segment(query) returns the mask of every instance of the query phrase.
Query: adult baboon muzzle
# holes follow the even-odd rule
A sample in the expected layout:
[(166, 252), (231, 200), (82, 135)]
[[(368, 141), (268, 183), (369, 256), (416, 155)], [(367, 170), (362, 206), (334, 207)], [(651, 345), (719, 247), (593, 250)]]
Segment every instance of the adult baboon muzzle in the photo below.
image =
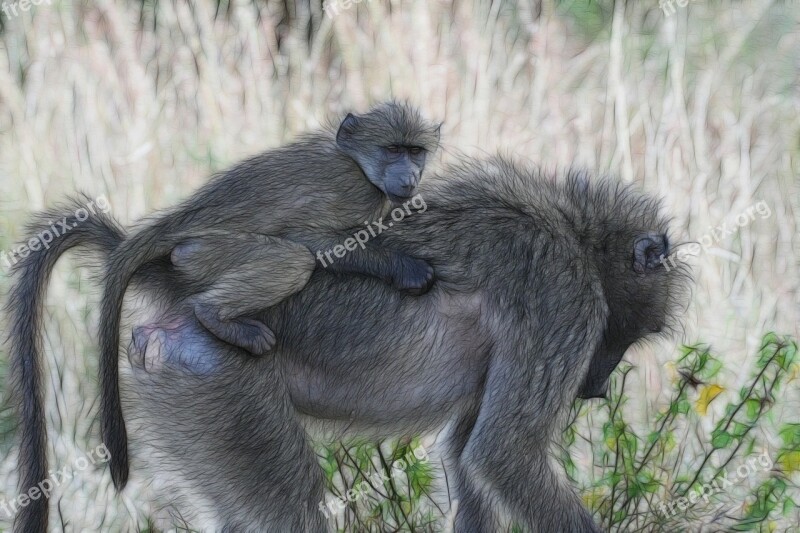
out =
[(616, 368), (628, 347), (619, 347), (615, 349), (609, 348), (603, 343), (592, 359), (587, 373), (578, 392), (578, 397), (583, 399), (600, 398), (606, 398), (608, 389), (610, 376)]
[(578, 398), (587, 399), (599, 398), (603, 399), (607, 398), (608, 380), (601, 383), (591, 382), (593, 383), (588, 383), (585, 379), (579, 391)]

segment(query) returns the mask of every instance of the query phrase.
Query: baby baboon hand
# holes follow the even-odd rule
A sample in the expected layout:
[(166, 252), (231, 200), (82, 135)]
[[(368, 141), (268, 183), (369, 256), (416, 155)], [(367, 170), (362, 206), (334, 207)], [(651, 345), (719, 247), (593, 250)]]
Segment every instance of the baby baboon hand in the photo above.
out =
[(426, 293), (432, 286), (435, 278), (435, 274), (433, 269), (430, 264), (423, 260), (410, 257), (406, 257), (402, 263), (397, 266), (397, 270), (393, 274), (393, 278), (390, 283), (397, 289), (406, 291), (414, 295), (421, 295)]

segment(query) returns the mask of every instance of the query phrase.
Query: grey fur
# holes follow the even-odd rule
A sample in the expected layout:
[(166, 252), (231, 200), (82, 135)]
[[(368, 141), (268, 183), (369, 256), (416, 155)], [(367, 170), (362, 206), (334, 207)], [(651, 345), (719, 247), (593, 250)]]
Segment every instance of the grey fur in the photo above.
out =
[[(552, 440), (560, 435), (569, 407), (577, 395), (594, 396), (607, 384), (608, 374), (630, 344), (670, 328), (688, 282), (685, 267), (668, 270), (649, 261), (653, 253), (668, 250), (667, 225), (655, 201), (621, 185), (574, 171), (559, 180), (497, 158), (486, 161), (468, 160), (423, 183), (420, 191), (429, 207), (424, 215), (409, 217), (374, 241), (377, 246), (424, 259), (436, 269), (438, 279), (429, 293), (416, 297), (397, 291), (377, 279), (316, 269), (302, 291), (254, 317), (274, 327), (278, 342), (269, 357), (253, 358), (214, 337), (196, 321), (190, 299), (197, 288), (175, 282), (174, 267), (166, 257), (143, 266), (132, 281), (146, 319), (135, 323), (150, 329), (145, 343), (130, 346), (131, 376), (125, 383), (125, 406), (140, 461), (152, 461), (177, 495), (213, 514), (219, 531), (325, 531), (327, 524), (317, 506), (323, 494), (322, 476), (306, 434), (320, 421), (345, 426), (350, 432), (379, 437), (413, 435), (452, 426), (447, 458), (453, 469), (458, 508), (456, 531), (493, 532), (501, 510), (533, 531), (598, 531), (590, 516), (547, 453)], [(12, 360), (18, 396), (35, 402), (22, 401), (23, 484), (46, 472), (39, 384), (27, 373), (38, 365), (36, 341), (44, 278), (58, 255), (74, 244), (95, 244), (107, 255), (118, 249), (124, 237), (112, 220), (97, 217), (75, 241), (63, 242), (24, 264), (22, 281), (12, 292)], [(18, 516), (16, 531), (37, 531), (46, 502), (41, 500)]]
[(500, 510), (532, 531), (599, 531), (547, 451), (559, 436), (575, 396), (597, 396), (607, 385), (608, 376), (628, 346), (644, 338), (670, 329), (688, 283), (686, 268), (668, 270), (649, 261), (653, 253), (668, 252), (667, 224), (655, 201), (621, 185), (574, 171), (556, 181), (536, 170), (498, 159), (483, 161), (469, 160), (421, 186), (428, 208), (424, 216), (410, 217), (381, 237), (381, 245), (426, 259), (438, 272), (432, 291), (415, 299), (372, 279), (315, 271), (305, 289), (259, 316), (274, 327), (279, 340), (271, 357), (257, 359), (243, 358), (208, 334), (192, 318), (181, 295), (165, 282), (169, 275), (156, 267), (139, 277), (137, 290), (156, 301), (170, 303), (165, 311), (152, 314), (152, 328), (168, 328), (171, 333), (152, 345), (132, 346), (131, 354), (158, 364), (134, 364), (131, 401), (127, 409), (140, 432), (137, 441), (164, 451), (159, 463), (180, 474), (215, 512), (221, 527), (233, 531), (324, 531), (326, 523), (316, 508), (322, 493), (321, 475), (304, 433), (321, 421), (340, 424), (354, 434), (384, 437), (411, 435), (452, 427), (447, 454), (459, 502), (456, 532), (495, 532)]

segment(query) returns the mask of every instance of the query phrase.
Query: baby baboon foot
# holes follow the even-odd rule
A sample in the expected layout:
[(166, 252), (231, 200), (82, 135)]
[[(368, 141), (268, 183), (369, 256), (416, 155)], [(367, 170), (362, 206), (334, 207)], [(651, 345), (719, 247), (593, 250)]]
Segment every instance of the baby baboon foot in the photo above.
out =
[(429, 291), (433, 284), (435, 279), (434, 269), (424, 260), (413, 258), (407, 258), (402, 265), (392, 281), (392, 285), (397, 289), (406, 291), (413, 295), (422, 295)]
[(195, 314), (198, 320), (205, 328), (219, 339), (227, 343), (245, 350), (254, 355), (262, 355), (271, 350), (276, 342), (275, 333), (264, 323), (255, 319), (243, 318), (236, 318), (228, 320), (221, 319), (217, 311), (213, 306), (206, 304), (196, 304), (195, 309)]

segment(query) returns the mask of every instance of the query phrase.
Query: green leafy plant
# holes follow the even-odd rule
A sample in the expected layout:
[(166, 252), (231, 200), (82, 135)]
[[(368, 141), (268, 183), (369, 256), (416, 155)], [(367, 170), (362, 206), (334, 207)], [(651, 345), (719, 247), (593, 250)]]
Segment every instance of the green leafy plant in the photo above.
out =
[[(783, 406), (777, 401), (781, 390), (798, 372), (796, 341), (770, 333), (764, 337), (746, 384), (734, 393), (722, 384), (723, 361), (702, 344), (683, 347), (673, 369), (674, 376), (668, 404), (646, 423), (637, 423), (629, 386), (633, 366), (623, 363), (613, 374), (608, 398), (601, 403), (576, 401), (560, 450), (560, 458), (569, 477), (580, 487), (585, 504), (593, 511), (599, 524), (607, 531), (667, 532), (698, 529), (701, 524), (710, 524), (717, 530), (744, 531), (789, 531), (779, 525), (800, 523), (797, 504), (800, 499), (797, 474), (800, 469), (800, 422), (780, 422), (793, 413), (776, 414)], [(411, 457), (420, 444), (417, 439), (403, 443), (349, 444), (319, 448), (329, 490), (328, 501), (336, 502), (335, 524), (340, 531), (441, 531), (448, 509), (441, 509), (431, 496), (437, 476), (448, 474), (430, 461), (407, 461), (396, 469), (398, 460)], [(364, 482), (368, 490), (354, 490)], [(513, 525), (508, 531), (522, 531)]]
[(431, 496), (434, 479), (434, 469), (427, 452), (418, 439), (401, 442), (387, 442), (378, 446), (368, 443), (354, 443), (322, 447), (320, 451), (320, 462), (324, 471), (329, 493), (319, 511), (333, 519), (339, 531), (411, 531), (437, 531), (436, 525), (444, 513)]
[[(709, 418), (709, 405), (726, 390), (716, 381), (723, 364), (705, 345), (684, 346), (675, 367), (675, 379), (668, 405), (642, 430), (628, 420), (626, 386), (632, 366), (624, 364), (614, 373), (610, 395), (602, 407), (606, 415), (602, 427), (602, 438), (590, 439), (594, 467), (589, 476), (581, 476), (571, 455), (579, 431), (574, 423), (565, 432), (564, 462), (569, 475), (583, 487), (584, 499), (604, 528), (613, 531), (670, 531), (690, 529), (705, 523), (737, 531), (773, 530), (770, 522), (780, 517), (796, 517), (795, 502), (798, 496), (798, 486), (792, 477), (800, 468), (800, 423), (776, 424), (773, 414), (777, 396), (784, 383), (796, 370), (797, 343), (768, 333), (764, 338), (749, 380), (725, 406), (710, 432), (706, 428)], [(766, 435), (778, 433), (784, 443), (776, 450), (771, 450)], [(585, 407), (579, 403), (575, 408), (579, 414)]]

